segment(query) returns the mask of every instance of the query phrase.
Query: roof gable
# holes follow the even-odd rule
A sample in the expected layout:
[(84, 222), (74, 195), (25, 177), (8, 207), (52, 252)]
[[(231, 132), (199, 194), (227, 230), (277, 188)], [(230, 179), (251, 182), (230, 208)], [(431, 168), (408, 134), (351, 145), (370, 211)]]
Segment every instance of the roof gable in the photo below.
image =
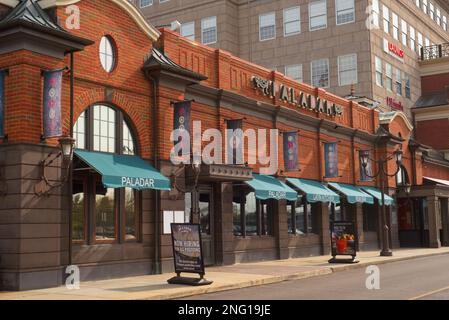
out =
[[(109, 0), (117, 5), (130, 15), (130, 16), (136, 23), (143, 32), (154, 42), (159, 38), (160, 34), (158, 30), (153, 26), (149, 23), (145, 19), (138, 9), (127, 0)], [(74, 4), (84, 0), (39, 0), (40, 4), (43, 9), (49, 8), (55, 6), (66, 6)]]

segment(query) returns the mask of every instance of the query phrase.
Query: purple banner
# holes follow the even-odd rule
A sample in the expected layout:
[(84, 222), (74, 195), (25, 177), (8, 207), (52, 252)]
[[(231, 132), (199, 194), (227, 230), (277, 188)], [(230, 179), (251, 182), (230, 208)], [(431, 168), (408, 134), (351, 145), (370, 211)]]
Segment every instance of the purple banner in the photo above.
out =
[(61, 97), (62, 81), (62, 77), (64, 70), (55, 70), (51, 71), (43, 71), (44, 81), (43, 112), (44, 110), (43, 118), (44, 134), (44, 138), (58, 137), (62, 136), (61, 113)]
[(363, 168), (361, 159), (363, 155), (367, 155), (369, 160), (370, 158), (371, 159), (369, 150), (360, 150), (359, 153), (360, 174), (360, 180), (363, 181), (372, 181), (372, 178), (369, 176), (372, 176), (372, 164), (370, 159), (367, 164), (366, 169)]
[(0, 138), (3, 138), (5, 135), (4, 129), (5, 107), (5, 81), (6, 71), (4, 70), (0, 70)]
[(285, 171), (295, 171), (299, 170), (298, 153), (298, 134), (295, 130), (295, 132), (285, 132), (283, 135), (283, 139), (284, 161)]
[(243, 134), (242, 127), (243, 123), (241, 119), (237, 119), (235, 120), (227, 120), (227, 154), (228, 164), (243, 164)]
[[(174, 125), (173, 130), (177, 130), (181, 132), (185, 131), (185, 133), (190, 135), (190, 129), (191, 101), (183, 101), (174, 103)], [(190, 143), (190, 140), (183, 141), (182, 137), (180, 136), (177, 141), (174, 142), (174, 145), (181, 144), (182, 152), (183, 157), (188, 154), (191, 146), (184, 144)]]
[(325, 143), (324, 146), (325, 171), (325, 177), (327, 178), (331, 178), (338, 177), (338, 147), (337, 143)]

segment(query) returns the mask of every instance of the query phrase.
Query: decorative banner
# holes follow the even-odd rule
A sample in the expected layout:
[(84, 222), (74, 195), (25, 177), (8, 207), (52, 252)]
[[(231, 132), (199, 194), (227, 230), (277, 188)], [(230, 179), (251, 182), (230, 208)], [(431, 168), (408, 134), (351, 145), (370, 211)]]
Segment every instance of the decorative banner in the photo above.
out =
[(200, 224), (187, 224), (171, 223), (172, 242), (174, 259), (175, 273), (197, 273), (201, 275), (205, 273), (203, 256), (202, 251), (200, 228)]
[(337, 143), (325, 143), (324, 147), (325, 169), (325, 177), (327, 178), (331, 178), (338, 177), (338, 152)]
[(3, 138), (5, 135), (4, 129), (5, 105), (5, 81), (6, 71), (4, 70), (0, 70), (0, 138)]
[(356, 244), (355, 223), (352, 221), (336, 221), (331, 223), (331, 240), (332, 256), (334, 257), (338, 255), (348, 255), (354, 257), (356, 256)]
[(226, 151), (227, 149), (227, 154), (228, 164), (243, 164), (243, 132), (242, 130), (243, 122), (240, 118), (236, 120), (227, 120), (227, 146)]
[(43, 109), (44, 111), (43, 119), (44, 133), (44, 138), (58, 137), (62, 136), (61, 113), (61, 97), (62, 81), (62, 77), (64, 70), (55, 70), (51, 71), (43, 71), (44, 81)]
[(283, 147), (284, 153), (284, 165), (286, 171), (295, 171), (299, 170), (298, 151), (298, 134), (295, 130), (295, 132), (285, 132), (283, 135), (284, 143)]
[[(174, 103), (174, 123), (173, 130), (177, 130), (181, 132), (185, 131), (186, 134), (190, 135), (190, 128), (191, 106), (191, 101), (183, 101)], [(181, 155), (186, 155), (190, 153), (190, 145), (184, 145), (191, 142), (188, 140), (182, 142), (182, 137), (178, 137), (178, 140), (173, 143), (176, 145), (181, 143), (180, 147), (181, 147), (183, 154)]]
[(372, 181), (372, 178), (369, 176), (372, 176), (372, 164), (371, 160), (369, 160), (367, 165), (366, 169), (363, 168), (361, 159), (363, 155), (367, 155), (368, 157), (368, 159), (370, 159), (370, 151), (368, 150), (360, 150), (359, 153), (360, 173), (360, 181)]

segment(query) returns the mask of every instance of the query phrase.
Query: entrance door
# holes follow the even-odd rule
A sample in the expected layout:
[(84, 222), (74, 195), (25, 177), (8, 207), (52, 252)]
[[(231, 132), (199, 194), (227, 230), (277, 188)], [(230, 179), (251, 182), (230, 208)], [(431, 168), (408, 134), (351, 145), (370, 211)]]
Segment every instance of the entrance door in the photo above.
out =
[(426, 239), (429, 239), (425, 229), (425, 202), (418, 198), (410, 199), (400, 199), (397, 200), (398, 225), (399, 239), (401, 247), (421, 247), (426, 246)]
[(200, 189), (199, 194), (199, 201), (200, 221), (202, 242), (202, 246), (203, 252), (204, 262), (206, 266), (215, 265), (214, 236), (214, 228), (213, 195), (212, 190), (205, 189), (203, 190)]

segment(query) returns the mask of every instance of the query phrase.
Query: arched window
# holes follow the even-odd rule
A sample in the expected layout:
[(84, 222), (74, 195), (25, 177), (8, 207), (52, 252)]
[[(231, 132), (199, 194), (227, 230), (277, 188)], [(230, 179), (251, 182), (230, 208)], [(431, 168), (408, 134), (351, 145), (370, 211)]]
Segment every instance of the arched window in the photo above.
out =
[(124, 118), (123, 114), (109, 106), (100, 104), (93, 106), (82, 113), (76, 122), (74, 128), (74, 136), (76, 143), (76, 148), (94, 151), (132, 155), (136, 154), (135, 145), (135, 140), (129, 126)]
[(405, 167), (401, 165), (396, 175), (396, 184), (398, 187), (406, 185), (410, 184), (408, 174)]
[(104, 70), (109, 73), (113, 71), (115, 67), (116, 61), (116, 50), (117, 52), (113, 39), (109, 36), (103, 36), (100, 41), (99, 54), (101, 64)]
[[(72, 219), (73, 223), (72, 238), (75, 242), (90, 244), (101, 243), (111, 243), (121, 241), (137, 240), (139, 236), (139, 205), (140, 193), (130, 188), (113, 189), (104, 187), (101, 176), (93, 169), (79, 159), (75, 158), (74, 165), (73, 184)], [(89, 151), (131, 155), (136, 155), (136, 145), (133, 133), (122, 112), (104, 104), (98, 104), (87, 109), (80, 115), (74, 126), (74, 136), (77, 149), (84, 149)]]

